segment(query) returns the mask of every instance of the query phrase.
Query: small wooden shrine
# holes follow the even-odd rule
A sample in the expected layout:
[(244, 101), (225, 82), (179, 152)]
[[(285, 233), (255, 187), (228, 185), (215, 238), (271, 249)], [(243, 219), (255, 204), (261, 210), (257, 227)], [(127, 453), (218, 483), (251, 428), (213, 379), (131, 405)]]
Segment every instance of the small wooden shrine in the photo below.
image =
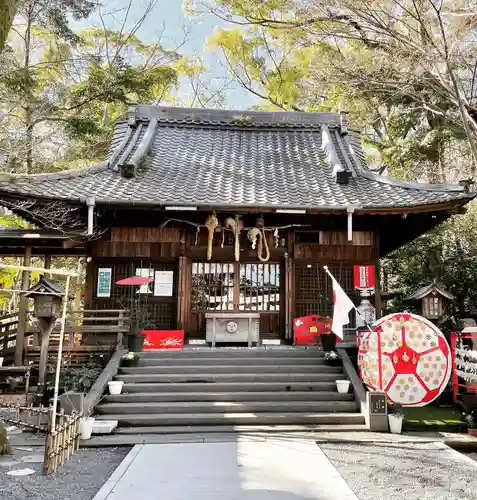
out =
[[(61, 252), (87, 255), (86, 309), (121, 309), (126, 294), (142, 294), (155, 329), (182, 329), (188, 339), (206, 339), (207, 319), (217, 313), (236, 316), (226, 324), (231, 340), (244, 317), (257, 322), (258, 339), (291, 340), (293, 318), (313, 314), (328, 316), (332, 313), (332, 286), (322, 267), (326, 264), (348, 294), (353, 297), (353, 265), (378, 265), (379, 258), (455, 214), (474, 197), (465, 185), (429, 185), (399, 181), (373, 172), (366, 163), (357, 132), (348, 127), (347, 114), (327, 113), (254, 112), (186, 109), (140, 105), (131, 107), (127, 119), (117, 123), (108, 158), (102, 163), (84, 169), (32, 176), (0, 175), (0, 202), (42, 230), (62, 230)], [(118, 280), (135, 275), (149, 277), (153, 280), (133, 290), (115, 285)], [(376, 301), (379, 310), (380, 293), (377, 286)]]

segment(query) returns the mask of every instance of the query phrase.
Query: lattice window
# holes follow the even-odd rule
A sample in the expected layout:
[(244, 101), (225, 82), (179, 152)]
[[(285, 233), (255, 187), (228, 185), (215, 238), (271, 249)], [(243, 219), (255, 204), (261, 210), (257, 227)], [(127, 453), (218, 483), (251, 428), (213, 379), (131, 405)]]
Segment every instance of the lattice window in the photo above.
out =
[(191, 306), (193, 311), (265, 311), (278, 312), (280, 308), (280, 285), (281, 277), (280, 264), (268, 263), (259, 263), (255, 264), (247, 263), (242, 264), (228, 263), (192, 263), (192, 275)]
[(244, 311), (280, 311), (280, 265), (267, 263), (249, 264), (240, 264), (240, 285), (239, 310)]
[(230, 311), (234, 309), (234, 294), (235, 264), (223, 263), (193, 263), (192, 270), (191, 305), (192, 310), (197, 311), (211, 310), (220, 311)]
[[(295, 316), (298, 317), (314, 314), (318, 314), (322, 316), (332, 316), (333, 310), (333, 296), (331, 279), (326, 274), (321, 264), (297, 264), (295, 268), (295, 292), (296, 296), (295, 309)], [(353, 266), (329, 266), (329, 270), (335, 277), (343, 289), (353, 301), (355, 293), (353, 279)], [(354, 314), (350, 314), (352, 321), (349, 326), (353, 327), (355, 322), (354, 318)]]

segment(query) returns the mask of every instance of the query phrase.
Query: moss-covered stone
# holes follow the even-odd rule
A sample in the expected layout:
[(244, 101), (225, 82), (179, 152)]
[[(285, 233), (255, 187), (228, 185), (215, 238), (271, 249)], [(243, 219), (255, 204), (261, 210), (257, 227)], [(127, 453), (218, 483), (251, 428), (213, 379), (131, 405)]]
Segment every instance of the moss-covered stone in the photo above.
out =
[(0, 421), (0, 455), (7, 455), (11, 453), (11, 449), (10, 445), (8, 441), (6, 428), (4, 424)]

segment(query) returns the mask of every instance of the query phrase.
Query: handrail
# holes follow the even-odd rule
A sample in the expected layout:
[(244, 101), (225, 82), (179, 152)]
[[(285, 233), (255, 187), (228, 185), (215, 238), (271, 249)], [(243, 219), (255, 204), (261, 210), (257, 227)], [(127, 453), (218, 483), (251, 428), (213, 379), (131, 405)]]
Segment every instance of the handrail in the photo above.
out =
[(106, 366), (87, 394), (84, 400), (83, 411), (83, 416), (90, 416), (94, 410), (94, 408), (102, 398), (108, 384), (118, 372), (120, 363), (121, 360), (125, 351), (124, 346), (118, 346), (115, 352)]
[(354, 367), (354, 366), (347, 352), (344, 348), (337, 347), (337, 351), (342, 361), (343, 369), (345, 373), (349, 379), (353, 388), (354, 395), (356, 400), (360, 406), (361, 413), (366, 414), (367, 408), (366, 391), (364, 386)]

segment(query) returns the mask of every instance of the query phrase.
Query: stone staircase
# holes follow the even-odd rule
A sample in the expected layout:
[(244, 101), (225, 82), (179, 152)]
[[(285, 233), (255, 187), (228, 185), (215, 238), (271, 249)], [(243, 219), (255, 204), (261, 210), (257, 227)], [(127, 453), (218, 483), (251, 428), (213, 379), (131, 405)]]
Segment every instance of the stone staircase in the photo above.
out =
[(98, 419), (119, 420), (118, 434), (166, 434), (200, 432), (226, 432), (244, 430), (364, 430), (364, 421), (352, 394), (338, 394), (334, 380), (343, 378), (342, 366), (331, 366), (325, 363), (323, 352), (316, 348), (249, 348), (248, 349), (208, 348), (185, 349), (181, 351), (154, 351), (142, 353), (138, 366), (129, 368), (123, 367), (116, 379), (124, 381), (123, 393), (118, 396), (107, 395), (96, 409)]

